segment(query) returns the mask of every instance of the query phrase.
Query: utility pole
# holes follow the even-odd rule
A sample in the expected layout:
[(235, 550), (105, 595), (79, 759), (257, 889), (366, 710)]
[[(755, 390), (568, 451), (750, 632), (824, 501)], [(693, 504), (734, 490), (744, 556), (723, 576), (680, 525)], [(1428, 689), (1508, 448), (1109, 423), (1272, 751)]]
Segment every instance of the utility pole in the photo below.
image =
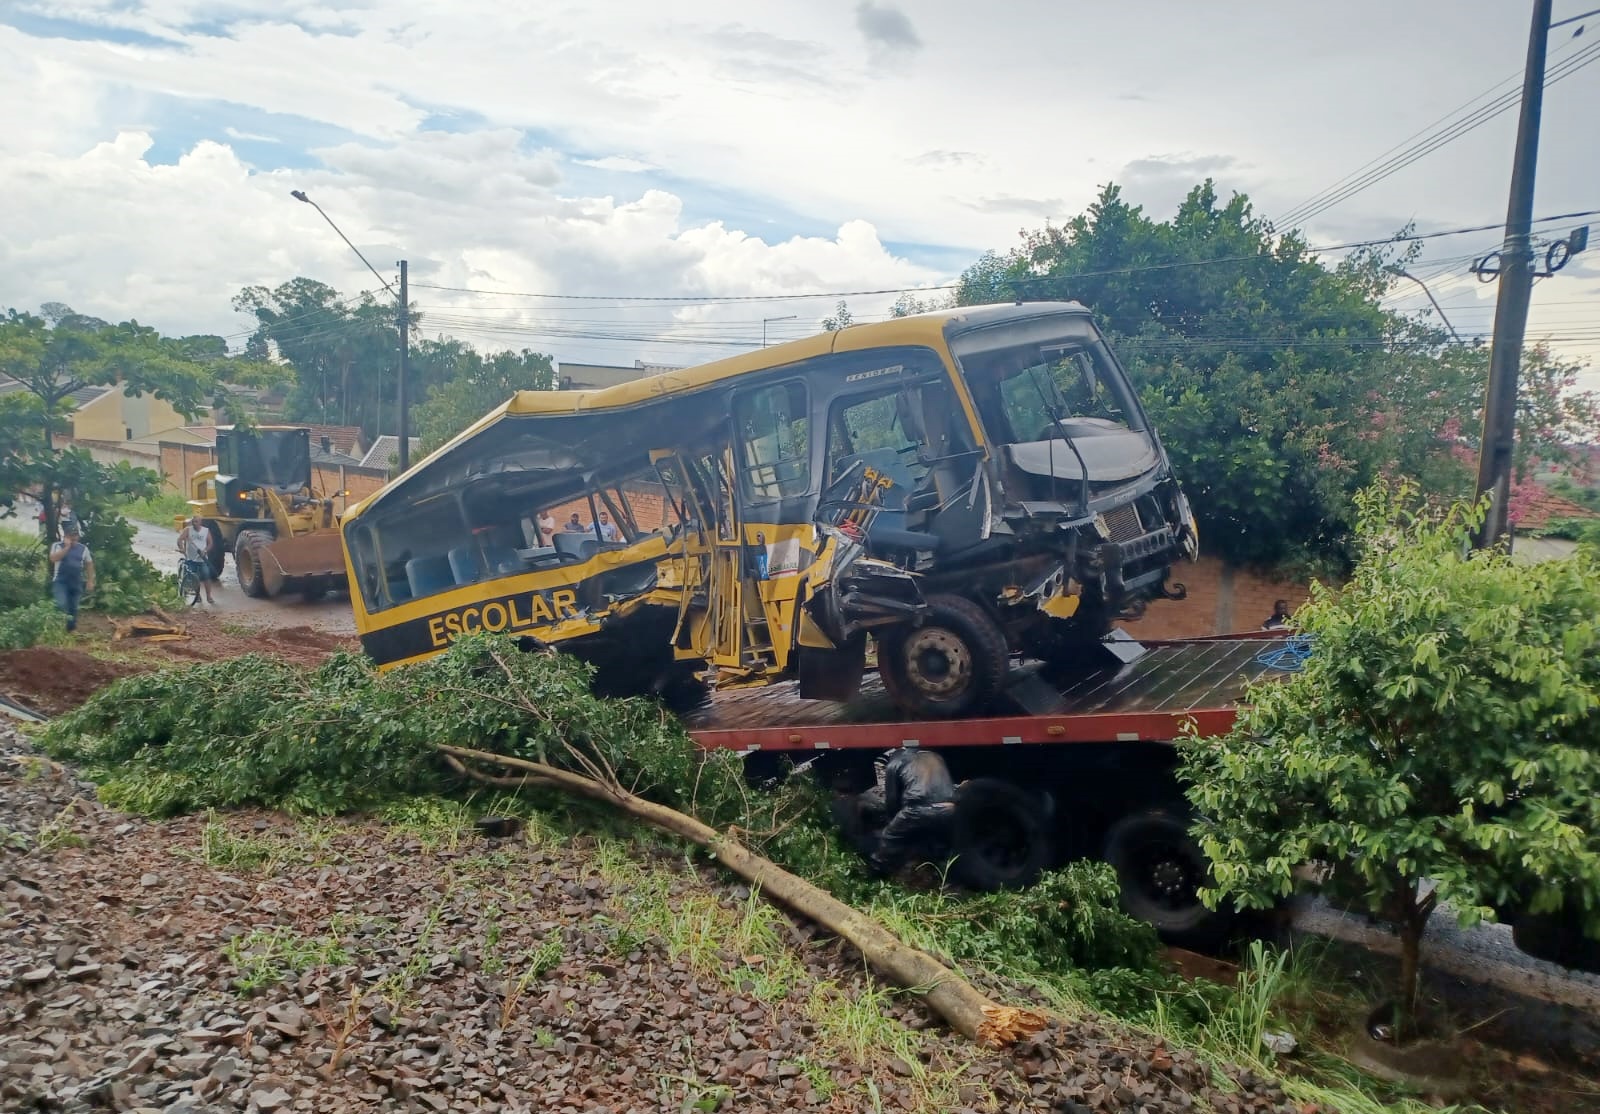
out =
[(1517, 384), (1532, 287), (1533, 259), (1531, 240), (1532, 211), (1548, 37), (1552, 0), (1534, 0), (1532, 19), (1500, 271), (1477, 486), (1477, 495), (1492, 494), (1486, 518), (1474, 542), (1475, 549), (1501, 545), (1508, 535), (1507, 505), (1514, 461)]
[(399, 296), (398, 321), (400, 348), (400, 355), (397, 394), (399, 442), (399, 472), (403, 473), (409, 469), (409, 429), (407, 395), (409, 348), (408, 264), (405, 259), (398, 262), (399, 270)]

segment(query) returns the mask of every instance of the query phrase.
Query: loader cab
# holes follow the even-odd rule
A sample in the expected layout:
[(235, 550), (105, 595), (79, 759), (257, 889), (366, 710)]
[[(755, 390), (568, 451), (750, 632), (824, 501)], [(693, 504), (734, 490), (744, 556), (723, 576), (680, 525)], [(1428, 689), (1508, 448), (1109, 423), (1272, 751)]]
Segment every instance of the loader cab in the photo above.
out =
[(247, 494), (265, 487), (287, 496), (309, 491), (312, 472), (310, 456), (310, 430), (303, 428), (258, 427), (251, 430), (235, 426), (217, 428), (216, 498), (220, 515), (241, 518), (257, 518), (266, 516), (266, 509)]

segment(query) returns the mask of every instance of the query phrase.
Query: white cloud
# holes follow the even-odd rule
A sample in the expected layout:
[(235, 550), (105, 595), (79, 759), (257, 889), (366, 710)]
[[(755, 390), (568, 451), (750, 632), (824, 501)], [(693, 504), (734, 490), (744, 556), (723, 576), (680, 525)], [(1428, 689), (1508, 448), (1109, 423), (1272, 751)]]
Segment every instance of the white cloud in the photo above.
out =
[(607, 156), (596, 159), (578, 159), (572, 160), (577, 164), (597, 169), (626, 173), (640, 173), (660, 169), (654, 164), (624, 156)]
[(223, 130), (224, 134), (231, 138), (242, 141), (277, 143), (281, 141), (276, 137), (242, 131), (231, 126), (225, 126)]
[[(408, 255), (421, 273), (453, 276), (451, 283), (558, 292), (727, 293), (882, 287), (944, 278), (896, 256), (884, 243), (954, 248), (945, 259), (1013, 245), (1017, 228), (1078, 213), (1110, 176), (1158, 216), (1201, 174), (1216, 173), (1222, 195), (1241, 188), (1271, 218), (1520, 67), (1524, 15), (1492, 0), (1366, 0), (1289, 12), (1260, 0), (1226, 21), (1195, 4), (1074, 5), (1028, 0), (975, 12), (969, 5), (871, 0), (841, 8), (786, 1), (755, 9), (726, 0), (694, 0), (669, 10), (636, 1), (557, 7), (460, 0), (446, 7), (415, 0), (66, 0), (32, 12), (136, 34), (129, 43), (37, 37), (0, 24), (0, 101), (18, 106), (0, 132), (0, 174), (10, 218), (0, 228), (0, 304), (34, 305), (49, 296), (110, 317), (124, 309), (181, 329), (227, 326), (226, 297), (240, 285), (314, 273), (352, 289), (371, 278), (288, 188), (306, 188), (376, 260)], [(1318, 219), (1308, 234), (1326, 243), (1417, 217), (1422, 228), (1479, 223), (1503, 211), (1511, 117), (1497, 120)], [(1539, 210), (1589, 209), (1599, 163), (1586, 108), (1600, 98), (1600, 66), (1554, 85), (1547, 99)], [(1596, 281), (1577, 270), (1542, 285), (1569, 301), (1593, 295)], [(672, 194), (641, 192), (638, 173), (670, 167)], [(247, 167), (225, 143), (278, 138)], [(711, 310), (714, 321), (772, 316), (749, 308)], [(583, 320), (631, 315), (592, 306)], [(804, 304), (811, 323), (832, 307)]]

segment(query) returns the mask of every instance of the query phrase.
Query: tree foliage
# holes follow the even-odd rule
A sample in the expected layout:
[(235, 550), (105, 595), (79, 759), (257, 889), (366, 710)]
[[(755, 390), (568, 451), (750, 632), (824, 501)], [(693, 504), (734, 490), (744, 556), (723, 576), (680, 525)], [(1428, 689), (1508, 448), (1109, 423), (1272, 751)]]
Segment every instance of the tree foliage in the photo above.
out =
[(18, 491), (37, 491), (46, 512), (44, 535), (55, 537), (62, 507), (70, 507), (83, 528), (83, 540), (95, 554), (98, 587), (90, 602), (113, 611), (138, 608), (155, 585), (155, 569), (131, 552), (132, 529), (119, 512), (127, 502), (157, 493), (160, 476), (148, 469), (98, 463), (82, 447), (57, 448), (58, 441), (70, 434), (70, 396), (85, 387), (121, 384), (131, 395), (151, 394), (193, 417), (204, 409), (216, 379), (213, 366), (195, 356), (193, 341), (167, 338), (133, 320), (115, 325), (77, 313), (58, 303), (47, 303), (38, 316), (11, 309), (0, 323), (0, 370), (23, 387), (0, 397), (0, 507), (9, 510)]
[(520, 352), (503, 351), (484, 356), (458, 341), (438, 341), (431, 346), (427, 357), (450, 361), (452, 374), (439, 376), (426, 401), (413, 412), (413, 426), (425, 452), (432, 452), (520, 390), (552, 390), (556, 382), (551, 357), (525, 349)]
[[(1278, 233), (1240, 194), (1223, 203), (1209, 180), (1191, 191), (1170, 220), (1158, 223), (1108, 185), (1086, 212), (1061, 226), (1028, 232), (1009, 254), (988, 254), (963, 273), (956, 298), (960, 304), (1047, 299), (1080, 300), (1094, 311), (1130, 372), (1194, 502), (1205, 547), (1233, 560), (1261, 563), (1308, 560), (1342, 566), (1349, 561), (1356, 493), (1379, 476), (1414, 478), (1430, 491), (1457, 496), (1470, 486), (1487, 375), (1487, 350), (1447, 343), (1445, 333), (1381, 306), (1400, 263), (1389, 250), (1357, 251), (1332, 268), (1323, 265), (1297, 232)], [(1523, 461), (1556, 456), (1594, 429), (1595, 398), (1571, 391), (1576, 369), (1535, 348), (1527, 357), (1519, 429)]]
[(1399, 924), (1408, 962), (1400, 999), (1415, 996), (1416, 949), (1435, 898), (1449, 901), (1469, 923), (1503, 908), (1580, 913), (1589, 931), (1600, 935), (1600, 668), (1600, 566), (1590, 556), (1516, 567), (1503, 555), (1464, 549), (1474, 518), (1462, 503), (1440, 517), (1406, 510), (1415, 488), (1374, 488), (1359, 497), (1362, 556), (1349, 585), (1338, 592), (1314, 584), (1312, 600), (1295, 618), (1314, 646), (1304, 670), (1286, 680), (1256, 686), (1231, 735), (1185, 742), (1182, 771), (1201, 822), (1196, 832), (1214, 867), (1215, 897), (1258, 907), (1291, 893), (1297, 865), (1324, 862), (1377, 913)]

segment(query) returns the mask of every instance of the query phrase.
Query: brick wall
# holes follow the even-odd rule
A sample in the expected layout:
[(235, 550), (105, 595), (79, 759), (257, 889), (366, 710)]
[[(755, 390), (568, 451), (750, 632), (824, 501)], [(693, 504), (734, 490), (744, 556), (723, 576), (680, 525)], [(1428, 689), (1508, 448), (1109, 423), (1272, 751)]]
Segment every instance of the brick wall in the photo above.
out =
[(1142, 619), (1122, 625), (1135, 637), (1154, 639), (1195, 637), (1257, 630), (1272, 611), (1275, 600), (1287, 599), (1291, 612), (1306, 600), (1310, 590), (1306, 583), (1268, 576), (1254, 570), (1225, 565), (1220, 559), (1203, 556), (1196, 564), (1181, 563), (1174, 568), (1172, 581), (1185, 585), (1189, 595), (1182, 601), (1155, 600)]
[[(357, 465), (339, 466), (318, 464), (313, 466), (312, 487), (321, 492), (330, 493), (342, 490), (349, 492), (347, 503), (353, 503), (377, 491), (388, 482), (388, 473), (385, 469), (365, 468)], [(160, 446), (160, 469), (165, 486), (171, 490), (188, 494), (188, 480), (193, 472), (216, 462), (214, 447), (162, 442)]]

